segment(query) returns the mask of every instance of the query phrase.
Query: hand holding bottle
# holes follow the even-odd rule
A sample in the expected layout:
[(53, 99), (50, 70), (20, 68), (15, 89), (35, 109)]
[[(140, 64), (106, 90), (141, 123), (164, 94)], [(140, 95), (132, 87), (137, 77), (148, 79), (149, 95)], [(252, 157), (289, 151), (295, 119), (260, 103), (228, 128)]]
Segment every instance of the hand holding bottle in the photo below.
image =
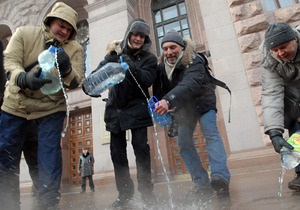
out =
[(55, 67), (58, 68), (60, 72), (62, 78), (64, 78), (70, 74), (72, 70), (71, 63), (70, 64), (70, 59), (66, 52), (62, 49), (63, 50), (58, 50), (57, 53), (57, 60), (58, 66)]
[(52, 83), (52, 80), (50, 79), (44, 79), (40, 78), (40, 77), (42, 70), (41, 68), (40, 68), (31, 73), (22, 72), (18, 77), (17, 80), (17, 84), (21, 89), (25, 89), (27, 88), (31, 90), (36, 91), (38, 90), (46, 84), (48, 83)]

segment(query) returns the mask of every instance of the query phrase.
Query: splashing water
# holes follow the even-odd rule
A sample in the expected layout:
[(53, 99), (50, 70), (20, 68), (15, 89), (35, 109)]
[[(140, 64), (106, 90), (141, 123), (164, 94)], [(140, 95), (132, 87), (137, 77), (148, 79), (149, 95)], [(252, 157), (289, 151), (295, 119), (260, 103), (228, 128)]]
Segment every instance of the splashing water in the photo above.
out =
[[(154, 131), (157, 145), (158, 157), (161, 162), (165, 177), (166, 180), (168, 184), (166, 185), (168, 186), (169, 200), (171, 209), (174, 209), (173, 198), (172, 200), (173, 195), (172, 195), (173, 193), (170, 185), (170, 181), (168, 176), (165, 164), (161, 153), (160, 146), (156, 124), (154, 118), (152, 109), (150, 109), (151, 111), (151, 115), (153, 123)], [(148, 104), (149, 100), (147, 96), (138, 82), (128, 67), (128, 70), (131, 75), (141, 91), (147, 101)]]
[(57, 49), (55, 52), (55, 61), (56, 65), (59, 78), (59, 83), (60, 81), (61, 88), (63, 92), (66, 104), (66, 110), (67, 108), (66, 115), (66, 123), (65, 127), (62, 132), (61, 135), (61, 137), (65, 137), (65, 133), (66, 134), (69, 123), (70, 108), (68, 100), (68, 98), (65, 88), (64, 89), (62, 79), (59, 69), (59, 64), (57, 58)]
[(283, 166), (279, 176), (279, 186), (278, 197), (282, 197), (282, 188), (283, 184), (284, 176), (286, 172), (286, 170)]

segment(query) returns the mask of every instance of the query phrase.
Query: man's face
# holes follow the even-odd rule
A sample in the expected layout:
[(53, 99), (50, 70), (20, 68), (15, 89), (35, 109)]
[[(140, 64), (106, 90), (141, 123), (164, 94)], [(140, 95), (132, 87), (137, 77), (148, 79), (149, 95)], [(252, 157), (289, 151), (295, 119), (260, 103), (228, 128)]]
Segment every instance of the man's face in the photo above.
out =
[(131, 35), (129, 39), (129, 42), (132, 48), (134, 49), (138, 49), (142, 47), (144, 43), (145, 39), (145, 35), (139, 34), (131, 33)]
[(286, 62), (292, 60), (295, 55), (297, 48), (297, 39), (293, 39), (293, 40), (286, 42), (271, 49), (272, 54), (277, 58), (281, 60)]
[(87, 154), (88, 150), (86, 149), (84, 149), (82, 150), (83, 154)]
[(52, 21), (51, 20), (50, 26), (50, 30), (54, 35), (56, 39), (60, 42), (62, 42), (68, 39), (73, 30), (73, 27), (67, 22), (61, 19), (57, 18)]
[(164, 56), (170, 64), (175, 64), (180, 54), (183, 50), (184, 48), (176, 43), (172, 42), (165, 42), (162, 46), (163, 54)]

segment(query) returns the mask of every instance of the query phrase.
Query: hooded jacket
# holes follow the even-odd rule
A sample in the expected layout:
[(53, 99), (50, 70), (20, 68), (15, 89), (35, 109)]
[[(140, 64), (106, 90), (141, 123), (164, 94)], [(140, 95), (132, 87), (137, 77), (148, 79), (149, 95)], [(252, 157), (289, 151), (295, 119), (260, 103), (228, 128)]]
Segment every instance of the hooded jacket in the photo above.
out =
[(263, 54), (262, 65), (263, 68), (261, 73), (262, 81), (262, 109), (264, 128), (265, 133), (268, 133), (269, 130), (275, 129), (283, 132), (285, 128), (290, 129), (292, 125), (300, 116), (300, 107), (299, 109), (300, 94), (300, 42), (299, 44), (300, 33), (296, 30), (298, 37), (298, 41), (297, 52), (294, 58), (291, 62), (283, 62), (279, 60), (272, 56), (272, 53), (265, 48), (264, 43), (262, 43), (261, 48)]
[[(109, 43), (107, 51), (108, 55), (117, 53), (117, 55), (127, 54), (134, 63), (135, 68), (130, 70), (133, 75), (133, 77), (127, 69), (125, 78), (122, 82), (114, 86), (109, 90), (108, 99), (106, 106), (104, 119), (106, 124), (106, 128), (108, 131), (117, 133), (121, 130), (123, 131), (134, 128), (150, 126), (152, 125), (152, 120), (148, 112), (147, 98), (149, 98), (148, 88), (152, 85), (155, 79), (156, 75), (157, 60), (156, 56), (149, 51), (151, 45), (151, 41), (149, 35), (149, 26), (143, 21), (138, 19), (132, 21), (128, 26), (123, 40), (119, 41), (113, 41)], [(145, 41), (142, 47), (138, 50), (132, 50), (128, 45), (129, 39), (132, 33), (141, 33), (145, 34)], [(100, 63), (100, 67), (108, 62), (106, 59)], [(142, 93), (146, 93), (146, 96)]]
[(202, 60), (195, 54), (195, 45), (190, 39), (184, 38), (186, 45), (182, 58), (178, 61), (172, 74), (171, 81), (168, 79), (165, 68), (164, 57), (162, 55), (158, 67), (157, 78), (153, 86), (153, 92), (159, 99), (163, 98), (170, 102), (170, 108), (175, 108), (175, 116), (178, 121), (184, 120), (188, 121), (190, 116), (199, 116), (210, 110), (216, 110), (216, 104), (215, 85), (211, 82)]
[[(22, 90), (16, 83), (19, 74), (25, 71), (24, 69), (37, 61), (38, 56), (45, 48), (47, 44), (53, 42), (55, 37), (50, 31), (49, 22), (54, 18), (59, 18), (68, 22), (74, 27), (69, 39), (59, 44), (69, 56), (72, 67), (72, 71), (67, 77), (63, 78), (63, 83), (66, 88), (72, 89), (78, 87), (82, 79), (82, 47), (74, 40), (77, 33), (76, 23), (77, 19), (77, 13), (70, 7), (64, 3), (60, 2), (54, 5), (50, 13), (45, 18), (41, 27), (35, 26), (27, 26), (19, 27), (13, 35), (6, 49), (4, 62), (5, 68), (9, 77), (8, 85), (5, 91), (4, 100), (1, 109), (6, 112), (27, 119), (36, 119), (60, 111), (65, 111), (66, 109), (65, 99), (62, 90), (54, 94), (48, 95), (44, 95), (40, 90), (36, 91), (32, 91), (28, 89)], [(40, 66), (36, 65), (28, 71), (30, 72), (35, 70)]]

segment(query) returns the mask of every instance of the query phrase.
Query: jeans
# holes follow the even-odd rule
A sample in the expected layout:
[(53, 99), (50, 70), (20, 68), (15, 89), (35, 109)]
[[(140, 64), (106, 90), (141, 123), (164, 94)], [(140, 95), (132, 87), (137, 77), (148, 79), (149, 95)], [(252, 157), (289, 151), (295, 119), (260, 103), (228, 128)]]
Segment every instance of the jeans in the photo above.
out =
[[(38, 158), (39, 190), (38, 201), (41, 206), (53, 206), (58, 205), (60, 197), (60, 185), (62, 173), (62, 156), (60, 144), (62, 128), (65, 116), (65, 112), (58, 112), (53, 114), (37, 119), (38, 137)], [(25, 133), (28, 122), (26, 119), (15, 116), (2, 111), (0, 125), (0, 171), (1, 177), (10, 176), (13, 178), (15, 176), (19, 176), (19, 158), (22, 147), (25, 140)], [(14, 193), (9, 200), (2, 200), (1, 205), (6, 203), (13, 202), (19, 203), (20, 198), (19, 191), (19, 178), (13, 182), (7, 182), (7, 180), (0, 179), (0, 189), (6, 189), (11, 192), (11, 189)], [(7, 192), (3, 190), (4, 194)]]
[[(115, 177), (117, 189), (120, 195), (122, 194), (133, 195), (134, 191), (134, 187), (133, 182), (130, 176), (127, 155), (127, 150), (126, 131), (122, 131), (117, 134), (111, 132), (111, 142), (110, 147), (111, 153), (111, 157), (114, 167)], [(144, 194), (152, 192), (153, 188), (153, 184), (151, 180), (151, 169), (150, 148), (148, 144), (147, 133), (147, 127), (131, 129), (132, 137), (132, 144), (136, 160), (137, 173), (138, 191)]]
[(178, 122), (179, 125), (178, 130), (178, 144), (180, 148), (180, 154), (185, 163), (185, 164), (191, 175), (192, 179), (196, 186), (201, 187), (210, 187), (209, 177), (207, 172), (202, 165), (201, 161), (194, 144), (193, 137), (194, 130), (196, 126), (197, 121), (199, 120), (202, 133), (206, 141), (206, 149), (208, 153), (209, 162), (211, 169), (211, 177), (218, 176), (222, 178), (229, 184), (230, 178), (230, 173), (227, 166), (227, 158), (223, 143), (220, 135), (216, 125), (216, 110), (211, 110), (200, 116), (200, 118), (192, 116), (188, 123)]

